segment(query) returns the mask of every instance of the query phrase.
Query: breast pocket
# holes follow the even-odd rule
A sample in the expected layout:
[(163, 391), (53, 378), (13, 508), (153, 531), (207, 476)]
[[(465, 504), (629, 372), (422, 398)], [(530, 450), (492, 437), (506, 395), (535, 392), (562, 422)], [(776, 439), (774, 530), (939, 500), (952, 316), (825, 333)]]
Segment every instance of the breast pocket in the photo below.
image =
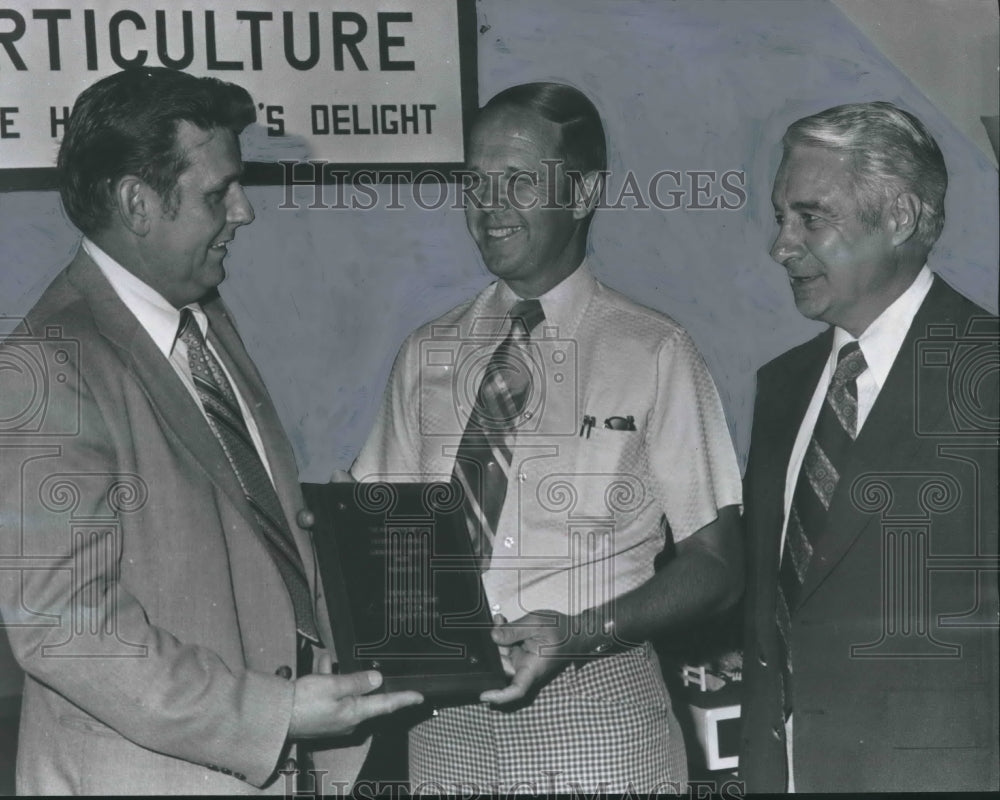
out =
[(566, 437), (556, 442), (557, 451), (551, 456), (535, 460), (530, 466), (538, 478), (537, 498), (540, 504), (549, 511), (564, 513), (574, 517), (585, 516), (607, 517), (633, 513), (648, 503), (651, 497), (651, 487), (646, 485), (641, 431), (620, 431), (594, 428), (588, 436)]

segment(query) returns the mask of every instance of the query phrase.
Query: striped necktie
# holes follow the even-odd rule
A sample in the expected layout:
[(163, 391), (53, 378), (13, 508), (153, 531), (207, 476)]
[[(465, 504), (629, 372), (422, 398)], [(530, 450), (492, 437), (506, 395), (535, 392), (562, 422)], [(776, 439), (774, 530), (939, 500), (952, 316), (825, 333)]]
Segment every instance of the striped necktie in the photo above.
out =
[(516, 433), (517, 420), (526, 406), (532, 390), (531, 357), (526, 348), (532, 330), (545, 319), (544, 312), (538, 299), (520, 300), (510, 311), (510, 331), (489, 361), (477, 392), (477, 398), (458, 449), (452, 479), (460, 484), (464, 493), (464, 511), (474, 553), (484, 571), (489, 565), (496, 528), (505, 498), (512, 459), (512, 441)]
[(777, 608), (777, 624), (784, 650), (783, 669), (783, 700), (786, 717), (792, 710), (792, 662), (790, 644), (791, 612), (795, 607), (817, 541), (824, 530), (827, 512), (847, 456), (857, 434), (857, 379), (868, 367), (856, 340), (843, 346), (839, 352), (837, 364), (801, 467), (790, 511), (780, 569)]
[(230, 463), (257, 522), (264, 541), (279, 570), (291, 598), (298, 632), (315, 643), (320, 643), (316, 625), (310, 589), (302, 560), (286, 521), (278, 496), (247, 428), (234, 391), (219, 362), (208, 348), (193, 313), (186, 308), (181, 311), (179, 338), (185, 343), (192, 378), (210, 426)]

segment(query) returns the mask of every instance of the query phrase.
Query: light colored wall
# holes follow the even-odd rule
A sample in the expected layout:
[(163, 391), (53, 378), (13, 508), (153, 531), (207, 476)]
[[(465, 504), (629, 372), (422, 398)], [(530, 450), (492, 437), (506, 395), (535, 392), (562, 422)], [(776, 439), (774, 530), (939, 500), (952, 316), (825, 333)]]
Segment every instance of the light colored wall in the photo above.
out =
[(1000, 10), (994, 0), (836, 0), (836, 4), (849, 18), (896, 66), (900, 68), (954, 124), (996, 162), (994, 152), (980, 117), (1000, 115)]
[[(951, 176), (945, 231), (931, 258), (932, 266), (966, 294), (995, 311), (997, 291), (997, 173), (984, 155), (827, 0), (713, 2), (644, 0), (480, 0), (480, 97), (484, 100), (513, 83), (548, 79), (572, 82), (594, 98), (608, 125), (614, 186), (629, 169), (645, 180), (658, 170), (745, 170), (747, 207), (733, 211), (601, 210), (591, 233), (597, 274), (608, 284), (682, 322), (699, 345), (718, 384), (741, 457), (748, 444), (756, 367), (820, 329), (796, 314), (783, 271), (766, 256), (774, 230), (769, 196), (783, 129), (796, 118), (842, 102), (889, 99), (913, 111), (926, 122), (942, 146)], [(304, 480), (325, 480), (335, 467), (348, 467), (368, 432), (397, 347), (410, 330), (471, 295), (489, 281), (459, 210), (385, 210), (361, 211), (307, 209), (281, 210), (282, 189), (258, 186), (249, 190), (258, 220), (239, 232), (228, 259), (230, 275), (222, 290), (272, 394), (298, 456)], [(62, 216), (55, 192), (0, 193), (0, 314), (22, 315), (75, 250), (77, 236)]]

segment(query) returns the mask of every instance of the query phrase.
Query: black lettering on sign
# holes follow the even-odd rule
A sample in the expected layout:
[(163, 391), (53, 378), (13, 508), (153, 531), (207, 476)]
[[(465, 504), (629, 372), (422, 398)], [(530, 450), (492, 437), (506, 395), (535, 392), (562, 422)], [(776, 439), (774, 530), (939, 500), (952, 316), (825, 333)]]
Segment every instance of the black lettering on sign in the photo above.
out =
[(270, 12), (248, 11), (236, 11), (236, 17), (238, 21), (246, 21), (250, 23), (251, 54), (251, 66), (254, 71), (262, 71), (261, 39), (260, 24), (264, 21), (269, 21), (273, 19), (273, 14)]
[(243, 62), (231, 60), (227, 61), (218, 59), (217, 54), (216, 32), (215, 21), (215, 11), (205, 10), (205, 29), (207, 69), (230, 70), (243, 70)]
[(406, 104), (334, 104), (329, 107), (317, 104), (311, 106), (313, 135), (397, 135), (433, 134), (433, 114), (437, 109), (437, 104)]
[(331, 107), (334, 114), (334, 134), (340, 135), (350, 133), (349, 127), (343, 127), (349, 124), (347, 117), (349, 106), (345, 105), (335, 105)]
[(284, 32), (284, 49), (286, 59), (289, 65), (296, 69), (303, 70), (309, 70), (317, 64), (319, 59), (319, 16), (317, 12), (310, 12), (308, 16), (309, 22), (309, 55), (304, 59), (300, 59), (296, 56), (294, 42), (293, 13), (286, 10), (283, 14)]
[[(359, 71), (367, 71), (368, 67), (365, 63), (358, 48), (358, 43), (365, 38), (367, 31), (367, 23), (361, 15), (355, 12), (333, 12), (332, 16), (333, 22), (334, 70), (343, 72), (344, 66), (343, 50), (345, 46), (350, 52), (355, 64)], [(354, 33), (350, 34), (344, 32), (343, 22), (352, 22), (355, 27)]]
[(311, 105), (311, 129), (313, 135), (327, 135), (330, 131), (329, 110), (327, 106), (323, 105)]
[(26, 71), (27, 67), (14, 45), (25, 33), (26, 27), (25, 21), (22, 15), (11, 9), (0, 9), (0, 20), (10, 20), (13, 24), (12, 29), (4, 32), (0, 32), (0, 45), (2, 45), (15, 69), (21, 71)]
[(379, 32), (379, 48), (380, 70), (385, 71), (413, 71), (415, 67), (414, 61), (391, 61), (389, 54), (389, 47), (405, 47), (405, 38), (401, 36), (390, 36), (388, 32), (389, 23), (403, 22), (412, 23), (412, 12), (379, 12), (377, 16)]
[(87, 69), (93, 71), (98, 69), (95, 11), (87, 8), (84, 12), (84, 28)]
[(283, 136), (285, 132), (285, 125), (283, 117), (284, 107), (281, 106), (270, 105), (266, 107), (265, 114), (267, 125), (267, 135), (270, 137), (279, 136)]
[(20, 133), (13, 129), (14, 122), (13, 115), (18, 113), (20, 107), (0, 107), (0, 139), (15, 139), (20, 138)]
[[(99, 9), (50, 8), (32, 9), (30, 18), (26, 12), (0, 7), (0, 69), (29, 70), (20, 48), (30, 20), (35, 27), (30, 40), (38, 50), (47, 45), (48, 70), (55, 72), (62, 70), (62, 44), (68, 42), (74, 53), (82, 39), (86, 70), (108, 69), (107, 58), (118, 68), (141, 67), (153, 59), (171, 69), (195, 68), (220, 71), (265, 70), (265, 56), (284, 60), (293, 70), (310, 71), (332, 56), (334, 71), (356, 70), (365, 73), (374, 67), (384, 72), (415, 71), (415, 61), (407, 57), (408, 31), (412, 31), (414, 12), (282, 11), (280, 34), (275, 27), (277, 13), (269, 10), (204, 10), (204, 30), (195, 30), (194, 11), (179, 4), (164, 2), (157, 8), (138, 2), (105, 17)], [(236, 52), (220, 53), (219, 31), (228, 32), (234, 24), (242, 40), (232, 45)], [(282, 47), (264, 50), (265, 35), (271, 41), (281, 35)], [(41, 62), (31, 66), (41, 70)], [(103, 37), (107, 33), (106, 53)]]
[(130, 10), (122, 10), (115, 13), (109, 21), (109, 30), (111, 58), (118, 67), (122, 68), (142, 66), (146, 61), (148, 54), (146, 50), (139, 49), (133, 58), (129, 59), (124, 56), (121, 49), (121, 38), (120, 29), (123, 22), (127, 21), (132, 23), (137, 30), (146, 30), (146, 23), (137, 12)]
[(54, 106), (50, 106), (50, 136), (54, 139), (59, 138), (59, 128), (65, 129), (69, 119), (70, 113), (70, 107), (66, 106), (58, 107)]
[(189, 9), (181, 12), (182, 34), (182, 55), (178, 58), (174, 58), (170, 54), (167, 38), (167, 27), (166, 12), (162, 10), (156, 10), (156, 31), (157, 53), (159, 60), (164, 66), (176, 69), (185, 69), (191, 65), (194, 57), (193, 14)]
[(58, 26), (59, 20), (71, 19), (71, 11), (67, 9), (35, 9), (33, 13), (33, 18), (47, 21), (48, 35), (49, 60), (50, 70), (58, 72), (61, 68), (59, 30)]

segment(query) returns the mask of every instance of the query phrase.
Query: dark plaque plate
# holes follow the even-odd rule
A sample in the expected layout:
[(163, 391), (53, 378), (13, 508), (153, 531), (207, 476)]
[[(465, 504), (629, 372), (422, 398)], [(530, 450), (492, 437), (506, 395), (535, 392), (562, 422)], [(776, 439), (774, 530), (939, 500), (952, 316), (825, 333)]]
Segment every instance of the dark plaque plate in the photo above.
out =
[(333, 483), (302, 485), (305, 501), (316, 518), (313, 532), (341, 673), (374, 668), (383, 673), (385, 691), (415, 689), (436, 706), (476, 701), (482, 691), (507, 685), (497, 647), (490, 637), (492, 622), (463, 514), (460, 495), (448, 483)]

